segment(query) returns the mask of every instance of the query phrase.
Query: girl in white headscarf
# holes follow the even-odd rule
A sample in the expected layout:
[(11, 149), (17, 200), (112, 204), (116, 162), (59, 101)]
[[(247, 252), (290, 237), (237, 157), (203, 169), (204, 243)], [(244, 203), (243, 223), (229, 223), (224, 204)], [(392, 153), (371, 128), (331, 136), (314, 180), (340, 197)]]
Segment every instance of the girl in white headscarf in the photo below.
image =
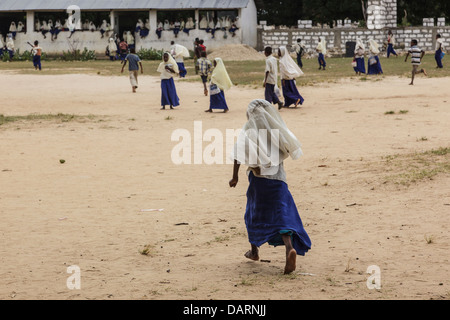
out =
[(25, 31), (24, 25), (22, 21), (19, 21), (17, 27), (17, 32), (21, 32)]
[(190, 55), (189, 50), (185, 47), (181, 45), (177, 44), (174, 44), (171, 49), (171, 54), (174, 58), (178, 66), (179, 70), (179, 74), (181, 78), (185, 77), (187, 73), (187, 71), (184, 64), (184, 58), (190, 57)]
[(17, 31), (17, 28), (15, 22), (11, 22), (10, 26), (9, 31), (12, 35), (13, 39), (15, 40), (16, 35)]
[(174, 107), (179, 106), (179, 99), (177, 95), (175, 84), (173, 79), (174, 75), (179, 74), (179, 69), (177, 64), (169, 52), (165, 52), (163, 55), (163, 60), (158, 67), (157, 71), (162, 75), (160, 75), (161, 81), (161, 110), (164, 110), (166, 105), (169, 105), (171, 110)]
[(249, 186), (247, 192), (247, 203), (245, 215), (245, 221), (251, 249), (245, 253), (245, 257), (255, 261), (259, 260), (259, 247), (266, 242), (273, 246), (284, 245), (286, 249), (286, 261), (284, 273), (289, 274), (296, 269), (296, 255), (304, 255), (311, 247), (311, 241), (304, 228), (295, 203), (286, 183), (286, 174), (284, 170), (283, 161), (289, 157), (295, 160), (302, 155), (301, 145), (295, 136), (288, 128), (278, 112), (266, 100), (253, 100), (249, 105), (247, 111), (247, 121), (240, 133), (231, 156), (234, 161), (233, 176), (229, 183), (230, 187), (235, 187), (238, 182), (238, 174), (241, 163), (248, 166), (247, 174), (249, 181)]
[(6, 48), (9, 55), (9, 60), (11, 61), (14, 55), (15, 51), (15, 47), (14, 42), (12, 36), (13, 35), (9, 35), (6, 44)]
[(297, 88), (295, 79), (304, 74), (300, 68), (294, 61), (285, 47), (283, 46), (278, 49), (279, 62), (280, 66), (280, 74), (284, 99), (284, 107), (289, 107), (292, 103), (296, 107), (303, 104), (304, 99), (299, 93)]
[(370, 56), (368, 60), (368, 74), (381, 74), (383, 73), (380, 61), (378, 55), (380, 51), (379, 48), (379, 44), (373, 39), (369, 39), (369, 48)]
[(365, 46), (361, 39), (357, 38), (356, 44), (354, 52), (354, 62), (356, 62), (356, 66), (353, 67), (356, 74), (359, 75), (364, 74), (366, 73), (365, 66), (365, 62), (364, 58), (365, 54)]
[(108, 25), (106, 20), (104, 20), (103, 19), (102, 24), (100, 27), (101, 38), (103, 38), (105, 33), (105, 32), (109, 31), (106, 29), (108, 29)]
[(327, 51), (327, 49), (326, 42), (324, 37), (320, 37), (319, 40), (316, 50), (318, 53), (319, 70), (321, 70), (323, 68), (324, 71), (326, 67), (325, 55)]
[(109, 39), (108, 47), (109, 57), (111, 61), (117, 60), (116, 59), (116, 57), (118, 48), (116, 43), (114, 39), (112, 38)]
[(129, 48), (135, 48), (135, 40), (131, 32), (132, 31), (127, 31), (125, 36), (125, 40), (127, 43)]
[(224, 91), (229, 90), (233, 85), (222, 59), (220, 58), (215, 58), (213, 63), (214, 67), (211, 77), (210, 86), (210, 104), (209, 109), (204, 112), (212, 112), (212, 109), (222, 109), (224, 113), (229, 111), (225, 98)]

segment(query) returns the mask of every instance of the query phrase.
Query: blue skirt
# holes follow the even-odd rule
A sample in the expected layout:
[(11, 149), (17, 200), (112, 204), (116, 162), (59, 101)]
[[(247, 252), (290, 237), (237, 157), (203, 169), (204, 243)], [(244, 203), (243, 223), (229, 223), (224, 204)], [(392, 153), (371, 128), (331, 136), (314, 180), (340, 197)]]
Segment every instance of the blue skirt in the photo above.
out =
[(179, 71), (180, 77), (184, 78), (186, 76), (187, 72), (187, 71), (183, 62), (177, 62), (178, 68), (179, 66)]
[(225, 98), (224, 91), (220, 91), (220, 93), (212, 95), (210, 95), (210, 109), (219, 109), (228, 110), (228, 107)]
[(179, 98), (178, 98), (173, 78), (169, 78), (171, 79), (162, 79), (161, 82), (161, 106), (165, 107), (163, 106), (169, 105), (174, 107), (179, 106)]
[(370, 65), (370, 59), (369, 57), (368, 70), (368, 74), (381, 74), (383, 73), (380, 61), (378, 56), (374, 56), (374, 57), (377, 62), (376, 64)]
[(366, 73), (365, 64), (364, 58), (363, 57), (361, 58), (356, 58), (357, 66), (353, 68), (355, 72)]
[(295, 80), (282, 80), (282, 84), (283, 82), (286, 84), (282, 85), (283, 95), (285, 100), (284, 107), (288, 107), (292, 104), (295, 104), (300, 98), (300, 105), (302, 105), (304, 101), (304, 99), (300, 94), (296, 86)]
[(311, 247), (311, 241), (307, 233), (304, 228), (295, 203), (286, 183), (282, 181), (256, 177), (250, 171), (249, 178), (249, 186), (247, 192), (247, 203), (245, 215), (245, 221), (248, 234), (249, 242), (258, 247), (267, 242), (272, 245), (276, 246), (284, 244), (281, 237), (281, 233), (290, 233), (293, 246), (298, 255), (304, 255)]

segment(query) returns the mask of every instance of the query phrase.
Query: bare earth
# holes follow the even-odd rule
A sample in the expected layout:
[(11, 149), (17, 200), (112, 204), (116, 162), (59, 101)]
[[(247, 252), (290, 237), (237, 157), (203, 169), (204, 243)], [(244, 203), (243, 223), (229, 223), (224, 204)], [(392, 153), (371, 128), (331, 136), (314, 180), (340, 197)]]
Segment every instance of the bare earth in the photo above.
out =
[[(182, 106), (174, 110), (159, 111), (160, 83), (158, 78), (140, 76), (138, 93), (133, 94), (127, 77), (106, 77), (82, 75), (17, 75), (4, 73), (0, 76), (1, 94), (0, 114), (9, 116), (64, 113), (92, 117), (63, 122), (54, 120), (20, 121), (0, 125), (0, 280), (0, 299), (417, 299), (450, 299), (450, 174), (443, 172), (432, 178), (406, 184), (395, 183), (390, 177), (400, 172), (399, 167), (384, 160), (397, 154), (412, 160), (412, 154), (450, 146), (449, 78), (433, 79), (417, 77), (415, 86), (409, 86), (408, 78), (386, 78), (381, 81), (361, 81), (355, 78), (336, 84), (299, 88), (306, 100), (304, 106), (296, 110), (281, 110), (282, 116), (303, 145), (304, 156), (298, 161), (287, 160), (285, 164), (289, 187), (313, 244), (310, 252), (297, 258), (297, 269), (292, 275), (284, 276), (284, 248), (264, 245), (260, 248), (260, 262), (250, 261), (243, 256), (249, 248), (244, 219), (248, 181), (242, 167), (236, 189), (228, 188), (232, 165), (174, 165), (171, 160), (171, 150), (178, 143), (170, 141), (173, 130), (183, 128), (193, 132), (194, 121), (203, 121), (203, 129), (238, 129), (244, 124), (246, 107), (252, 99), (263, 97), (263, 89), (232, 88), (226, 95), (230, 108), (228, 113), (204, 113), (209, 101), (200, 83), (176, 82)], [(380, 267), (381, 290), (369, 289), (366, 284), (368, 266)], [(81, 289), (67, 289), (68, 267), (74, 265), (80, 268)], [(147, 247), (147, 255), (139, 253)]]

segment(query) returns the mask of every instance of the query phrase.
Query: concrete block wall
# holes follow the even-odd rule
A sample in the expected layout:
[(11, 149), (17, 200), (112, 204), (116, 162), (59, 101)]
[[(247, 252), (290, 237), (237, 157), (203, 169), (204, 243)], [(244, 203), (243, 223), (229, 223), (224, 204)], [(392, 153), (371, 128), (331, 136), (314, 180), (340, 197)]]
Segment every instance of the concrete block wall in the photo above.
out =
[(375, 29), (331, 28), (333, 29), (283, 29), (261, 30), (262, 35), (257, 47), (258, 50), (263, 50), (265, 46), (271, 46), (274, 48), (281, 46), (295, 45), (299, 37), (309, 52), (314, 53), (317, 46), (319, 37), (324, 37), (327, 43), (327, 47), (330, 54), (344, 54), (346, 50), (346, 42), (355, 42), (358, 37), (366, 44), (371, 37), (382, 46), (387, 40), (387, 34), (390, 29), (396, 38), (395, 50), (407, 50), (412, 39), (418, 40), (420, 47), (427, 51), (434, 51), (436, 34), (440, 33), (444, 42), (445, 48), (450, 48), (450, 26), (442, 27), (415, 27)]

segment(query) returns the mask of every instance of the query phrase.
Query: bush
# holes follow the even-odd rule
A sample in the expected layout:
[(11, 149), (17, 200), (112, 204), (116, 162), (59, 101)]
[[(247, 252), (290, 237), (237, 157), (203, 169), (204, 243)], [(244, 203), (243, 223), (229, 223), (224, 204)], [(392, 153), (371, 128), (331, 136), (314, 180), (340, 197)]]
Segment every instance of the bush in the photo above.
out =
[(143, 60), (162, 60), (163, 55), (164, 51), (162, 50), (157, 50), (152, 48), (148, 49), (141, 48), (137, 53), (138, 56)]

